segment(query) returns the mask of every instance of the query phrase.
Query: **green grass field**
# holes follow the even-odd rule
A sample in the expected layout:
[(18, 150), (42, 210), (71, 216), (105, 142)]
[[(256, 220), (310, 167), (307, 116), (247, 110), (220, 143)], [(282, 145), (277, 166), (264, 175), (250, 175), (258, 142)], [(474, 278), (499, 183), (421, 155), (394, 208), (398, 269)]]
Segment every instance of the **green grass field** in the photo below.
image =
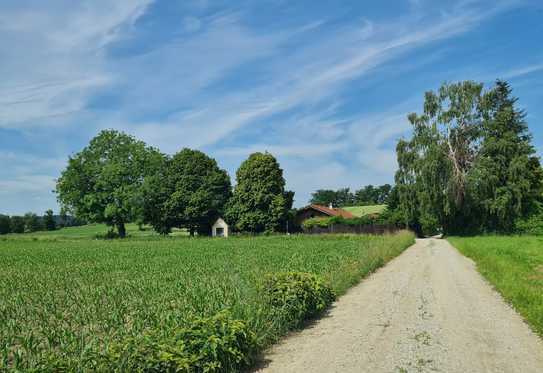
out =
[(304, 271), (319, 275), (340, 295), (364, 276), (400, 253), (414, 241), (413, 234), (405, 232), (388, 236), (280, 236), (220, 239), (177, 237), (145, 237), (122, 240), (101, 240), (83, 239), (88, 234), (91, 238), (100, 228), (95, 226), (68, 229), (28, 239), (28, 235), (12, 236), (0, 240), (0, 360), (0, 370), (11, 369), (27, 370), (48, 365), (50, 361), (60, 361), (72, 370), (87, 370), (111, 344), (132, 337), (144, 336), (150, 332), (167, 334), (172, 330), (183, 327), (196, 316), (211, 316), (227, 308), (235, 319), (243, 320), (257, 336), (259, 349), (267, 346), (288, 330), (259, 293), (264, 274), (287, 271)]
[(448, 240), (465, 255), (475, 261), (480, 272), (525, 319), (539, 335), (543, 336), (543, 237), (515, 237), (489, 236), (487, 237), (472, 237), (466, 238), (452, 237)]
[(350, 212), (357, 217), (361, 217), (367, 215), (374, 214), (378, 214), (382, 212), (386, 209), (386, 205), (372, 205), (368, 206), (356, 206), (344, 207), (343, 209), (348, 211)]
[[(3, 237), (9, 239), (51, 240), (52, 239), (93, 239), (99, 236), (105, 235), (111, 228), (103, 224), (90, 224), (88, 225), (62, 228), (54, 231), (40, 231), (31, 233), (19, 234), (9, 234), (4, 236), (0, 236), (0, 240)], [(137, 224), (131, 223), (126, 224), (127, 234), (129, 238), (156, 237), (160, 236), (149, 226), (144, 226), (143, 230), (139, 230)], [(174, 229), (170, 236), (184, 236), (189, 234), (184, 230), (178, 229)]]

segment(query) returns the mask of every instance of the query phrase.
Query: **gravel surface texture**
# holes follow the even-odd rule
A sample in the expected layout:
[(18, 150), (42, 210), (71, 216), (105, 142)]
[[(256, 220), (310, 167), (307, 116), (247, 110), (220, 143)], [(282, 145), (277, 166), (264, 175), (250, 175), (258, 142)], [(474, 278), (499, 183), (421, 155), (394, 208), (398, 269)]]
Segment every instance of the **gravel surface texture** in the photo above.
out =
[(445, 240), (437, 239), (421, 240), (387, 265), (353, 288), (336, 302), (327, 314), (300, 332), (294, 333), (268, 351), (256, 371), (265, 372), (454, 372), (502, 372), (543, 373), (543, 344), (516, 312), (502, 299), (478, 273), (473, 262), (463, 256)]

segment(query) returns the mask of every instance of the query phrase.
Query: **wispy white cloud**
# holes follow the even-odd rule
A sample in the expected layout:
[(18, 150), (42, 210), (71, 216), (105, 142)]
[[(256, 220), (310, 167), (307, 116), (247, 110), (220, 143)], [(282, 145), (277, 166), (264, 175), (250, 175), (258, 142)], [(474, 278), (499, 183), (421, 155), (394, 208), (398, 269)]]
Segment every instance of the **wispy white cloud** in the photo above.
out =
[[(33, 175), (27, 175), (17, 176), (12, 179), (4, 180), (0, 180), (0, 194), (7, 194), (7, 195), (16, 193), (20, 195), (24, 195), (27, 193), (37, 193), (42, 196), (49, 194), (44, 192), (54, 191), (55, 183), (54, 178), (48, 175), (31, 174)], [(22, 211), (18, 212), (22, 214)]]
[(34, 211), (39, 213), (55, 206), (55, 196), (52, 192), (55, 187), (55, 180), (58, 176), (61, 169), (66, 165), (67, 158), (42, 157), (28, 153), (9, 151), (0, 151), (0, 163), (2, 166), (0, 169), (0, 205), (3, 213), (18, 214), (22, 214), (28, 211)]
[(91, 96), (97, 89), (110, 83), (114, 78), (104, 70), (105, 58), (103, 48), (112, 41), (120, 37), (122, 28), (129, 27), (144, 11), (150, 0), (123, 0), (112, 3), (104, 0), (90, 2), (60, 2), (36, 3), (33, 8), (4, 6), (0, 14), (0, 71), (2, 71), (2, 81), (0, 85), (0, 128), (19, 128), (37, 126), (45, 118), (73, 113), (83, 109)]
[[(216, 144), (242, 128), (264, 122), (274, 116), (296, 108), (318, 104), (335, 96), (348, 83), (366, 76), (377, 67), (387, 63), (421, 46), (465, 32), (505, 7), (502, 3), (483, 10), (470, 8), (466, 6), (456, 7), (446, 15), (433, 21), (415, 22), (406, 17), (388, 24), (375, 25), (366, 21), (329, 32), (314, 43), (305, 44), (288, 55), (283, 50), (280, 58), (271, 58), (265, 64), (263, 77), (259, 77), (248, 89), (227, 92), (209, 90), (209, 80), (217, 81), (218, 77), (204, 79), (205, 84), (190, 81), (185, 89), (191, 89), (191, 98), (184, 101), (192, 113), (187, 117), (186, 110), (171, 115), (163, 120), (129, 125), (137, 133), (157, 145), (167, 144), (168, 149), (174, 147), (174, 139), (180, 139), (179, 144), (201, 147)], [(269, 56), (274, 57), (280, 43), (287, 40), (288, 30), (281, 37), (270, 42), (266, 50)], [(238, 25), (236, 37), (243, 40), (250, 31)], [(194, 59), (187, 64), (193, 67), (199, 64), (202, 56), (189, 50)], [(206, 38), (206, 48), (213, 51), (218, 39)], [(212, 73), (218, 75), (227, 71), (223, 69)], [(186, 71), (195, 71), (191, 67)], [(245, 50), (245, 44), (240, 49)], [(180, 69), (185, 69), (182, 63)]]
[(500, 74), (500, 77), (504, 79), (512, 79), (523, 76), (538, 72), (543, 71), (543, 63), (539, 63), (541, 64), (536, 64), (520, 67), (504, 72)]
[(276, 156), (283, 157), (310, 157), (328, 155), (332, 154), (346, 147), (346, 144), (338, 143), (329, 144), (313, 143), (308, 144), (286, 145), (254, 144), (244, 147), (224, 148), (216, 151), (215, 154), (222, 156), (246, 157), (252, 153), (257, 152), (268, 152)]

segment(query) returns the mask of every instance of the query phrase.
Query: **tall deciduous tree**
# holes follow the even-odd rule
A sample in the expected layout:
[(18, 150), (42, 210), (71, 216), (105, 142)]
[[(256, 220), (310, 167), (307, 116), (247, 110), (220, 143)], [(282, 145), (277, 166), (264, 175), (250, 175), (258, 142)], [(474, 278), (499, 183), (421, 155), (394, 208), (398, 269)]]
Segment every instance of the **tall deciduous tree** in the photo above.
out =
[(126, 233), (125, 224), (135, 220), (142, 211), (143, 200), (141, 191), (144, 178), (155, 173), (163, 158), (161, 154), (156, 150), (147, 146), (142, 142), (124, 133), (113, 130), (105, 130), (92, 139), (87, 147), (69, 159), (68, 165), (57, 182), (56, 190), (59, 202), (68, 211), (72, 213), (78, 218), (91, 222), (105, 223), (116, 228), (120, 237), (124, 237)]
[(54, 216), (53, 211), (49, 209), (49, 210), (46, 211), (45, 214), (43, 218), (43, 222), (46, 230), (51, 231), (55, 230), (56, 228), (56, 222)]
[(312, 197), (310, 202), (314, 204), (324, 205), (326, 206), (331, 205), (335, 207), (352, 206), (355, 202), (355, 198), (354, 194), (350, 190), (350, 188), (342, 188), (337, 190), (332, 190), (320, 189), (312, 193)]
[(200, 151), (188, 149), (183, 149), (171, 158), (166, 159), (158, 172), (146, 181), (145, 186), (144, 221), (152, 225), (160, 233), (169, 233), (172, 227), (180, 227), (187, 228), (192, 236), (196, 232), (203, 234), (210, 234), (211, 225), (224, 211), (225, 205), (231, 194), (231, 184), (227, 172), (219, 168), (216, 161)]
[(385, 185), (378, 186), (368, 185), (362, 188), (355, 192), (355, 205), (370, 205), (383, 204), (387, 203), (387, 201), (391, 192), (392, 188), (391, 184), (383, 184)]
[(266, 153), (253, 153), (241, 165), (237, 171), (236, 176), (237, 183), (234, 189), (233, 196), (229, 202), (226, 216), (228, 221), (234, 224), (236, 230), (255, 233), (267, 231), (283, 231), (293, 202), (294, 192), (285, 191), (285, 182), (282, 169), (273, 155)]
[(312, 193), (310, 203), (315, 204), (327, 206), (331, 204), (335, 206), (338, 206), (337, 192), (335, 190), (325, 189), (319, 189)]
[(495, 87), (484, 93), (482, 84), (467, 82), (443, 85), (438, 93), (426, 92), (423, 115), (411, 114), (409, 120), (413, 127), (413, 136), (409, 141), (401, 140), (397, 147), (399, 168), (396, 177), (399, 207), (407, 224), (420, 232), (432, 233), (442, 228), (445, 232), (510, 230), (516, 219), (525, 214), (541, 191), (541, 168), (538, 160), (534, 155), (523, 113), (514, 108), (516, 99), (510, 97), (510, 89), (506, 83), (498, 81)]

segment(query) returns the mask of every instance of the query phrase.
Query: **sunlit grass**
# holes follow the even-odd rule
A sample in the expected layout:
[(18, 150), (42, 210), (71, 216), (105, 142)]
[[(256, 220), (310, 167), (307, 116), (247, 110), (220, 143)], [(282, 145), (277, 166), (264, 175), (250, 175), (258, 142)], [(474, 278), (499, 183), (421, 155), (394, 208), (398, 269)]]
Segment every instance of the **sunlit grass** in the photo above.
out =
[(453, 237), (448, 240), (465, 255), (475, 261), (480, 272), (503, 296), (507, 301), (511, 303), (533, 328), (538, 333), (543, 337), (543, 237), (522, 237), (489, 236), (485, 237), (471, 237), (465, 238)]

